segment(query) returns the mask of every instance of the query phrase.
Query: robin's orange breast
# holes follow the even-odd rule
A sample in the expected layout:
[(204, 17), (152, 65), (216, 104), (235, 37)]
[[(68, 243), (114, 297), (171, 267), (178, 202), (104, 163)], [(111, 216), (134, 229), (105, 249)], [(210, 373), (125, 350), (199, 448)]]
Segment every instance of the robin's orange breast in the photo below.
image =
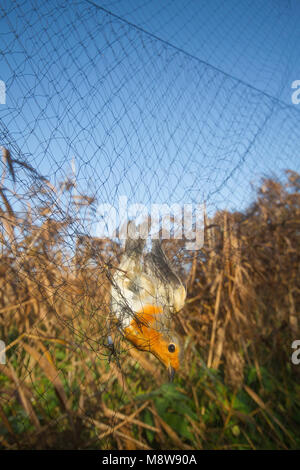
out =
[(141, 311), (136, 313), (129, 326), (124, 329), (124, 333), (126, 338), (134, 344), (137, 348), (145, 350), (149, 350), (153, 344), (159, 341), (162, 335), (158, 330), (154, 328), (154, 324), (157, 316), (163, 313), (162, 307), (157, 306), (148, 304), (143, 307)]

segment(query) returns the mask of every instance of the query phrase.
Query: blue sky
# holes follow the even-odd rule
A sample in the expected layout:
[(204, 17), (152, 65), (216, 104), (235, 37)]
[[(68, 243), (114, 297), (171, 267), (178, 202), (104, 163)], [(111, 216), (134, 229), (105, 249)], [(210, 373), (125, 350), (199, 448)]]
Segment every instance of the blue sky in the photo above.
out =
[(299, 52), (300, 26), (299, 22), (300, 12), (300, 3), (296, 0), (225, 0), (214, 0), (209, 2), (192, 0), (187, 1), (177, 0), (166, 1), (152, 0), (119, 0), (105, 1), (98, 2), (105, 8), (112, 12), (205, 61), (229, 74), (254, 86), (265, 92), (282, 99), (290, 105), (290, 83), (298, 77), (300, 72), (300, 56)]
[[(300, 78), (300, 4), (297, 0), (285, 1), (176, 1), (168, 2), (129, 0), (94, 2), (129, 22), (125, 22), (86, 1), (19, 1), (3, 1), (0, 35), (0, 78), (7, 84), (7, 104), (0, 106), (0, 136), (2, 144), (21, 150), (22, 156), (55, 184), (72, 175), (71, 161), (75, 161), (77, 194), (88, 193), (96, 197), (98, 203), (109, 203), (117, 207), (119, 195), (126, 195), (130, 203), (178, 203), (183, 204), (207, 202), (210, 213), (220, 208), (243, 209), (253, 198), (253, 188), (262, 176), (281, 174), (283, 168), (299, 169), (300, 107), (291, 103), (291, 82)], [(129, 24), (133, 23), (152, 34), (147, 34)], [(23, 179), (24, 191), (28, 182)]]

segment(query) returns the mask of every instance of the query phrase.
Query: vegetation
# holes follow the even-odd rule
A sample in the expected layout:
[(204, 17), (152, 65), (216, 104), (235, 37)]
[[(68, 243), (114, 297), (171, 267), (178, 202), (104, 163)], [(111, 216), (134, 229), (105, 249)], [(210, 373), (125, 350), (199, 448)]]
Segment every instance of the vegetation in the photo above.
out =
[[(61, 212), (57, 216), (58, 192), (28, 166), (25, 170), (34, 180), (35, 199), (27, 203), (27, 212), (21, 217), (15, 208), (26, 195), (15, 194), (9, 199), (9, 183), (4, 187), (5, 174), (0, 187), (1, 256), (0, 261), (0, 338), (6, 342), (6, 364), (0, 366), (0, 447), (4, 449), (247, 449), (294, 449), (300, 447), (300, 366), (291, 364), (292, 341), (300, 338), (299, 326), (300, 206), (300, 175), (288, 170), (284, 184), (274, 180), (264, 180), (254, 204), (244, 213), (219, 212), (205, 224), (205, 247), (189, 256), (180, 249), (180, 241), (165, 240), (165, 249), (185, 276), (188, 292), (186, 306), (176, 317), (176, 328), (185, 341), (185, 357), (182, 367), (173, 384), (166, 383), (167, 374), (156, 360), (133, 348), (121, 338), (114, 326), (115, 354), (107, 345), (107, 321), (111, 272), (118, 263), (121, 248), (114, 241), (71, 236), (75, 221), (68, 212), (64, 197), (72, 192), (72, 183), (61, 185)], [(14, 179), (14, 163), (7, 154), (4, 165), (9, 169), (8, 177)], [(82, 204), (92, 204), (90, 198), (83, 198)], [(40, 212), (35, 222), (34, 211)]]

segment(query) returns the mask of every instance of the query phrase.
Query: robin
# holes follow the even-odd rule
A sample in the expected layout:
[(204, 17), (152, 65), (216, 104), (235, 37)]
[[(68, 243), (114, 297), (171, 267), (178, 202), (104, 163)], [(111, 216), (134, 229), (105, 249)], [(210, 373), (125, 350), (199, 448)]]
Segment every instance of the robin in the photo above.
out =
[(172, 328), (172, 316), (184, 306), (186, 295), (186, 290), (178, 276), (173, 270), (163, 250), (159, 240), (152, 240), (152, 251), (143, 255), (145, 240), (141, 239), (127, 239), (124, 252), (120, 264), (112, 278), (111, 299), (111, 309), (113, 314), (118, 320), (119, 328), (126, 339), (138, 349), (152, 353), (168, 370), (169, 380), (173, 380), (175, 372), (179, 367), (183, 351), (179, 338)]

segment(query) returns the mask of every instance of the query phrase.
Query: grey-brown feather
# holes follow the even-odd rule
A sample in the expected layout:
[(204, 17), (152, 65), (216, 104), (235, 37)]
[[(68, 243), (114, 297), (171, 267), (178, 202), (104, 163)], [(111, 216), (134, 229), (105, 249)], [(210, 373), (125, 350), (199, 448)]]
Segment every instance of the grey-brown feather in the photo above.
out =
[(164, 252), (159, 240), (153, 240), (152, 244), (152, 248), (151, 252), (145, 255), (145, 268), (146, 272), (151, 272), (160, 282), (164, 282), (175, 288), (181, 287), (182, 283), (180, 279), (176, 274), (170, 262), (167, 258)]

